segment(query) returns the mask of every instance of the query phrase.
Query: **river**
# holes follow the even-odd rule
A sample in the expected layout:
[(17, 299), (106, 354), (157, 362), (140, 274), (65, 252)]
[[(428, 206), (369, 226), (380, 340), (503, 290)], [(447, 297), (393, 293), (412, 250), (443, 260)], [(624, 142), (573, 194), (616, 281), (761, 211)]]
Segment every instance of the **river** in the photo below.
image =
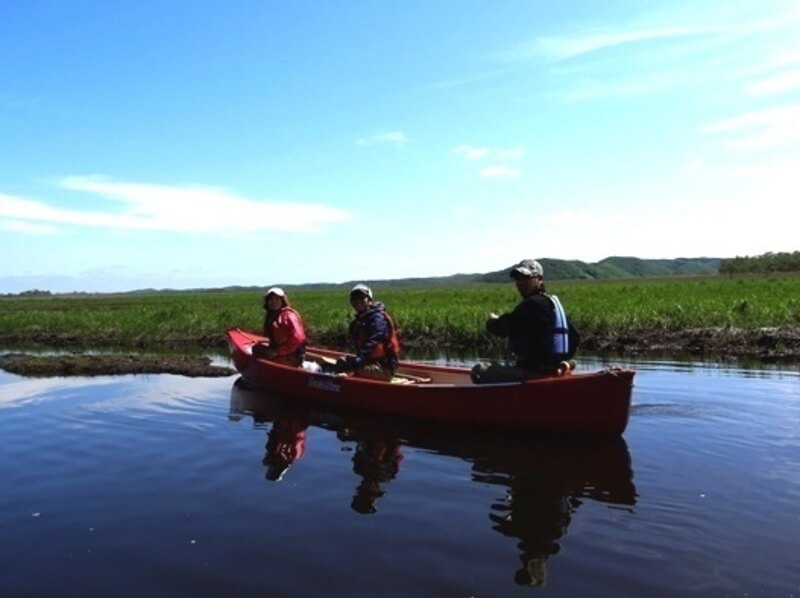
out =
[[(239, 595), (524, 596), (800, 596), (800, 375), (789, 368), (741, 368), (704, 363), (629, 360), (622, 363), (637, 369), (630, 422), (622, 439), (598, 444), (565, 443), (516, 434), (450, 430), (391, 418), (318, 410), (240, 388), (236, 378), (196, 379), (167, 375), (35, 379), (0, 373), (0, 595), (197, 596)], [(584, 358), (581, 369), (603, 367), (603, 362)]]

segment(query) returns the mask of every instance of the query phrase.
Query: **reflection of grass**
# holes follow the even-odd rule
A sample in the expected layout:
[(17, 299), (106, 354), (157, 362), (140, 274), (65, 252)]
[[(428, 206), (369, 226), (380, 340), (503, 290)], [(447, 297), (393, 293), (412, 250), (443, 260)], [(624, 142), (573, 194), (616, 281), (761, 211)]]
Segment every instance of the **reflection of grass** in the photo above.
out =
[[(208, 347), (221, 344), (223, 330), (234, 326), (258, 330), (261, 324), (260, 294), (251, 292), (201, 292), (142, 295), (113, 295), (0, 298), (0, 340), (6, 343), (36, 341), (51, 345), (70, 344), (98, 345), (191, 344)], [(642, 332), (672, 332), (691, 328), (730, 327), (747, 330), (760, 327), (800, 325), (800, 277), (740, 278), (733, 279), (712, 277), (591, 282), (552, 282), (548, 289), (558, 295), (583, 335), (636, 334)], [(478, 285), (448, 288), (375, 288), (376, 298), (386, 303), (406, 341), (425, 339), (444, 345), (480, 348), (490, 346), (483, 326), (489, 311), (502, 312), (512, 309), (519, 299), (511, 283), (504, 285)], [(346, 290), (290, 291), (290, 300), (303, 316), (313, 341), (342, 344), (351, 313)]]

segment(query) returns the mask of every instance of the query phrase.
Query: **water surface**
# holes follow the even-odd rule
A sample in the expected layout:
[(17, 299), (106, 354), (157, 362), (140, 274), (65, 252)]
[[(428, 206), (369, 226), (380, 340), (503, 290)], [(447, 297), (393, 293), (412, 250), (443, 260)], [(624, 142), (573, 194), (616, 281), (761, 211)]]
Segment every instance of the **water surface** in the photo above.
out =
[[(167, 375), (29, 380), (0, 372), (0, 594), (151, 595), (366, 595), (509, 596), (516, 595), (781, 596), (800, 595), (800, 375), (778, 369), (740, 369), (703, 364), (640, 361), (634, 364), (638, 371), (629, 428), (620, 441), (586, 445), (472, 430), (448, 431), (434, 426), (363, 414), (317, 409), (239, 388), (235, 378), (195, 379)], [(602, 365), (583, 360), (584, 368)]]

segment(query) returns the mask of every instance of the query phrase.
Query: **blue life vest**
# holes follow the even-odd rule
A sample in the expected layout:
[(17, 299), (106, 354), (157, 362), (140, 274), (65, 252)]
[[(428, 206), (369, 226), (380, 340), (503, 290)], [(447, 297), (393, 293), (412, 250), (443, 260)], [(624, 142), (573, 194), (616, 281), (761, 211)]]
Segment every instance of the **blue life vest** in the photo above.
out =
[(551, 351), (554, 356), (570, 356), (575, 353), (573, 349), (571, 352), (570, 339), (570, 327), (564, 310), (557, 296), (542, 292), (542, 294), (550, 300), (554, 307), (555, 316), (552, 336)]

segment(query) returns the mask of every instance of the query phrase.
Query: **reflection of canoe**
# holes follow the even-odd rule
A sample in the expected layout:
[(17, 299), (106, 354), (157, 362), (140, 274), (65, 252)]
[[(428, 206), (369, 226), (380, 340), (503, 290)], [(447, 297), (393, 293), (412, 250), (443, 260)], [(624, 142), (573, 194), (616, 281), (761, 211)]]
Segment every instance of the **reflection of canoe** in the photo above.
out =
[[(310, 371), (278, 364), (252, 355), (252, 345), (266, 341), (264, 337), (232, 328), (227, 334), (230, 350), (235, 366), (250, 385), (261, 389), (320, 402), (439, 422), (501, 428), (533, 430), (546, 433), (609, 436), (620, 436), (627, 426), (634, 372), (630, 370), (612, 369), (592, 373), (545, 377), (518, 383), (488, 384), (476, 385), (471, 382), (468, 369), (401, 361), (399, 374), (405, 375), (404, 384), (399, 384)], [(330, 350), (314, 349), (314, 353), (324, 358), (335, 358), (344, 354)]]
[(231, 417), (251, 416), (256, 427), (273, 430), (276, 423), (293, 432), (288, 436), (295, 438), (297, 431), (304, 432), (310, 426), (335, 432), (341, 440), (373, 439), (387, 445), (395, 444), (436, 454), (462, 459), (472, 464), (473, 480), (482, 484), (509, 486), (523, 479), (532, 479), (531, 485), (575, 499), (590, 499), (622, 508), (631, 508), (637, 503), (631, 458), (624, 438), (611, 438), (606, 441), (588, 443), (536, 437), (526, 434), (493, 430), (479, 431), (458, 429), (444, 430), (436, 423), (391, 418), (368, 412), (326, 408), (310, 403), (299, 403), (291, 397), (249, 389), (239, 379), (232, 385), (230, 401)]
[(625, 438), (613, 438), (600, 442), (560, 441), (554, 438), (541, 438), (520, 432), (465, 430), (458, 428), (444, 430), (436, 423), (392, 418), (369, 412), (338, 409), (297, 401), (289, 396), (249, 389), (239, 378), (231, 387), (230, 410), (232, 419), (251, 416), (255, 427), (269, 429), (268, 425), (280, 421), (292, 421), (292, 430), (304, 430), (310, 426), (335, 432), (339, 438), (376, 438), (441, 455), (460, 458), (473, 464), (473, 480), (484, 484), (508, 486), (509, 480), (529, 476), (548, 481), (548, 486), (559, 486), (569, 497), (590, 499), (623, 507), (634, 507), (636, 500), (631, 459)]
[[(409, 467), (425, 467), (418, 459), (403, 460), (404, 453), (414, 450), (463, 460), (471, 464), (471, 479), (483, 487), (498, 487), (488, 506), (488, 518), (492, 529), (503, 536), (517, 540), (519, 563), (513, 577), (518, 584), (542, 586), (547, 578), (547, 561), (560, 551), (562, 540), (576, 512), (584, 502), (589, 501), (632, 512), (638, 502), (631, 459), (625, 440), (619, 437), (603, 442), (561, 442), (520, 433), (485, 431), (442, 430), (439, 424), (385, 417), (378, 414), (332, 408), (322, 409), (313, 404), (298, 402), (289, 397), (245, 389), (239, 379), (231, 388), (231, 414), (235, 417), (250, 415), (258, 427), (272, 422), (269, 438), (284, 429), (304, 431), (311, 426), (331, 431), (344, 443), (352, 443), (352, 471), (358, 478), (350, 507), (361, 514), (375, 514), (393, 491), (391, 482)], [(297, 437), (289, 435), (290, 442), (295, 442)]]

